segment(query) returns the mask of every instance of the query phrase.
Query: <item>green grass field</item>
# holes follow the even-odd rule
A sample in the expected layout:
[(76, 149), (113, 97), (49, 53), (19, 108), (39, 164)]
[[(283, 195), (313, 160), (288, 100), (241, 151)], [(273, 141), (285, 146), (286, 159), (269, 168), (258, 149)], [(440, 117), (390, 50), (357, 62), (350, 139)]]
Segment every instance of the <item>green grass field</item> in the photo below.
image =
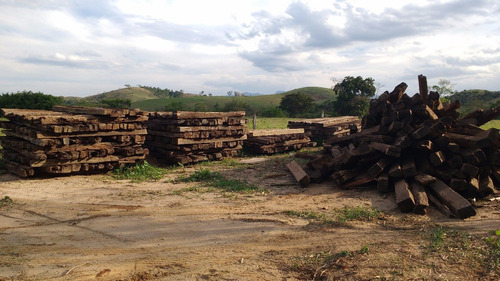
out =
[[(300, 120), (300, 118), (271, 118), (257, 117), (256, 129), (283, 129), (287, 128), (288, 122), (288, 121), (293, 120)], [(252, 118), (248, 118), (247, 117), (248, 121), (247, 125), (249, 129), (253, 129), (253, 120)]]

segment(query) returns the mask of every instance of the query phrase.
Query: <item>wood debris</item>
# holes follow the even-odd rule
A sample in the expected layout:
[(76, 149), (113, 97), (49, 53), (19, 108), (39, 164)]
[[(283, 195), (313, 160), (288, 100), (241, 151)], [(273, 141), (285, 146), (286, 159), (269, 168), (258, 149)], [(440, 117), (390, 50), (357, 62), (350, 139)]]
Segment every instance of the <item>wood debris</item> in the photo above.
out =
[(138, 110), (56, 106), (53, 111), (20, 109), (0, 109), (0, 116), (9, 119), (0, 124), (5, 135), (1, 140), (3, 160), (8, 171), (22, 177), (28, 177), (43, 173), (50, 174), (65, 174), (99, 172), (105, 172), (124, 165), (144, 160), (149, 151), (143, 147), (146, 137), (146, 123), (147, 117), (143, 112)]

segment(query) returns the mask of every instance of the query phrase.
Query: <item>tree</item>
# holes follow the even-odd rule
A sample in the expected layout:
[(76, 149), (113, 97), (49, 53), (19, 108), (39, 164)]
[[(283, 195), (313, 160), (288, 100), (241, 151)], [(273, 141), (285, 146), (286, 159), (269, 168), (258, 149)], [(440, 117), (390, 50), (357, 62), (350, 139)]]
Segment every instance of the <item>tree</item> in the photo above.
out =
[(298, 117), (307, 113), (313, 110), (314, 108), (313, 98), (301, 92), (295, 92), (297, 93), (292, 93), (285, 96), (281, 100), (279, 108), (289, 113), (290, 117)]
[(444, 79), (440, 79), (437, 84), (437, 85), (432, 86), (432, 89), (437, 92), (438, 92), (440, 96), (445, 96), (450, 95), (454, 93), (453, 89), (455, 85), (456, 84), (452, 84), (449, 80)]
[(363, 116), (366, 112), (369, 106), (369, 99), (374, 96), (376, 91), (376, 88), (374, 84), (374, 79), (369, 77), (364, 79), (360, 76), (355, 77), (351, 76), (346, 76), (341, 82), (336, 84), (333, 89), (337, 95), (337, 99), (333, 103), (333, 107), (337, 115), (352, 115)]

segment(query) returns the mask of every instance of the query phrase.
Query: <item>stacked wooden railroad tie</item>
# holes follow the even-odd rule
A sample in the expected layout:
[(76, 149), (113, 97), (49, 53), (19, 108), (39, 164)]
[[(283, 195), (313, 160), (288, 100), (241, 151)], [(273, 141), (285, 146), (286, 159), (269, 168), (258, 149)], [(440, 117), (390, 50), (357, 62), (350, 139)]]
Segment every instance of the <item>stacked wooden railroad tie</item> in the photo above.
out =
[(128, 164), (144, 160), (149, 151), (143, 147), (146, 137), (146, 126), (147, 116), (140, 110), (98, 108), (55, 106), (54, 111), (19, 109), (2, 109), (0, 114), (9, 120), (2, 122), (3, 132), (6, 136), (2, 138), (2, 156), (6, 167), (10, 172), (22, 177), (27, 177), (42, 173), (55, 174), (63, 174), (97, 172), (104, 172)]
[(343, 136), (358, 132), (360, 128), (361, 124), (361, 120), (356, 116), (341, 116), (343, 117), (320, 118), (308, 119), (293, 121), (288, 121), (288, 128), (303, 128), (308, 137), (309, 137), (313, 140), (320, 139), (324, 139), (335, 136)]
[(210, 160), (219, 160), (226, 157), (236, 156), (242, 148), (243, 142), (247, 137), (247, 132), (245, 115), (245, 111), (231, 112), (191, 112), (177, 111), (175, 112), (158, 112), (149, 114), (147, 144), (153, 155), (159, 159), (171, 164), (184, 164), (193, 163)]
[(277, 129), (255, 130), (250, 130), (248, 134), (248, 138), (245, 142), (245, 146), (253, 153), (270, 155), (271, 154), (284, 152), (298, 150), (304, 147), (316, 146), (316, 143), (311, 142), (310, 138), (306, 136), (304, 129), (300, 128), (301, 129)]
[(377, 99), (371, 101), (368, 115), (363, 118), (363, 128), (360, 133), (330, 139), (324, 143), (325, 154), (307, 164), (306, 171), (312, 182), (331, 178), (338, 187), (348, 188), (376, 181), (378, 191), (383, 192), (395, 191), (396, 201), (401, 211), (406, 212), (425, 213), (430, 201), (441, 209), (460, 218), (464, 218), (475, 215), (475, 211), (467, 199), (481, 198), (495, 192), (495, 186), (500, 186), (500, 146), (498, 130), (494, 129), (484, 130), (478, 127), (499, 115), (499, 107), (483, 111), (479, 109), (461, 119), (456, 119), (459, 115), (456, 111), (461, 105), (457, 102), (442, 105), (438, 92), (428, 92), (426, 78), (422, 74), (419, 78), (420, 92), (411, 97), (405, 94), (407, 84), (401, 83), (391, 93), (385, 92)]

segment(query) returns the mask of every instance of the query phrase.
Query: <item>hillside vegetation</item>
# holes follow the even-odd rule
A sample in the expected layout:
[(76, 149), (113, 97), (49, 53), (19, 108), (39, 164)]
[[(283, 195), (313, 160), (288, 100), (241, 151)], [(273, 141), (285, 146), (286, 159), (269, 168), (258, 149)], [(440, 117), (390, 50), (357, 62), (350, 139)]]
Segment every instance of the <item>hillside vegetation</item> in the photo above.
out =
[(462, 105), (461, 109), (458, 111), (462, 114), (466, 114), (470, 112), (479, 108), (487, 109), (496, 106), (500, 103), (500, 91), (491, 91), (485, 90), (473, 89), (471, 90), (465, 90), (454, 94), (449, 97), (452, 100), (458, 100)]
[(223, 110), (229, 106), (234, 109), (241, 110), (259, 111), (268, 108), (279, 106), (282, 98), (288, 94), (300, 92), (312, 97), (316, 103), (321, 103), (327, 100), (335, 98), (335, 94), (332, 89), (320, 87), (305, 87), (278, 94), (253, 96), (244, 97), (242, 96), (237, 97), (231, 96), (184, 96), (180, 98), (160, 98), (137, 101), (132, 103), (132, 107), (138, 108), (149, 111), (180, 110), (209, 111), (219, 111)]

